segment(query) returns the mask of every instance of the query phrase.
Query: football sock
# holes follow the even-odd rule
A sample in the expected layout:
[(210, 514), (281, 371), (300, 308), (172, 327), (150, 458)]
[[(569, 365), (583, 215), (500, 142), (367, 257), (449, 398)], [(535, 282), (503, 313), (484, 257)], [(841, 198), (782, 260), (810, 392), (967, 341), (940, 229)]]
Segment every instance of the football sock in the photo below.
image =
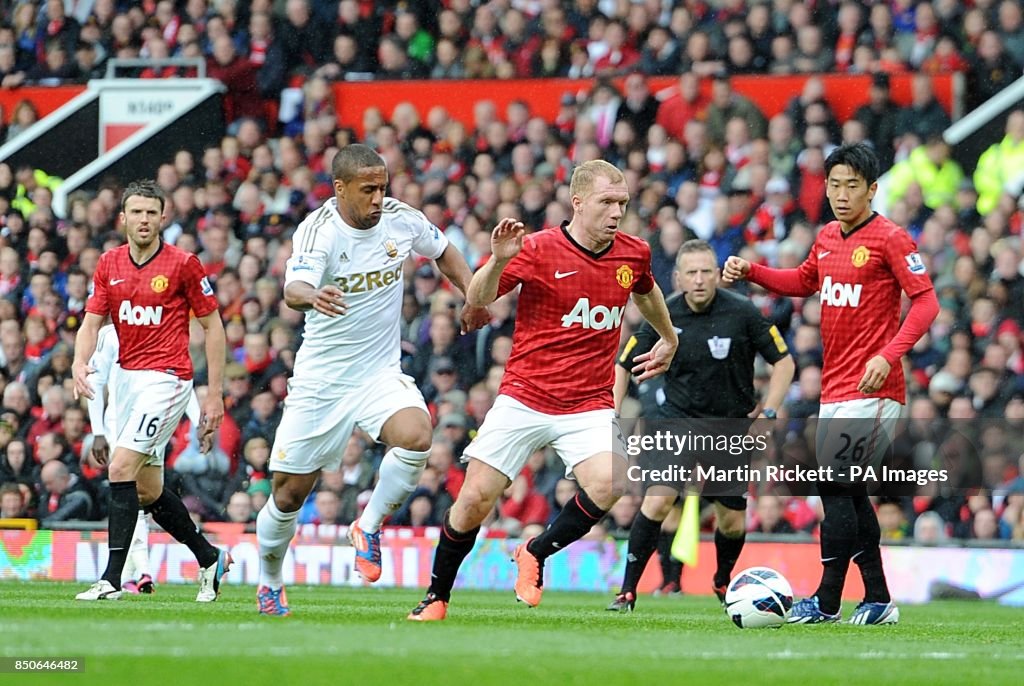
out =
[(822, 501), (825, 517), (821, 525), (821, 556), (824, 569), (821, 582), (816, 593), (821, 611), (828, 614), (834, 614), (840, 611), (842, 593), (850, 560), (854, 550), (857, 532), (857, 521), (853, 498), (847, 495), (822, 495)]
[(445, 512), (441, 533), (435, 553), (432, 569), (431, 582), (427, 593), (433, 593), (443, 601), (449, 601), (451, 594), (460, 566), (475, 544), (477, 535), (480, 530), (479, 526), (467, 532), (458, 532), (451, 526), (449, 517), (450, 509)]
[(607, 513), (594, 503), (584, 491), (580, 490), (575, 497), (566, 503), (559, 514), (546, 530), (530, 541), (526, 549), (541, 561), (585, 535)]
[(101, 578), (106, 580), (117, 589), (121, 587), (121, 573), (127, 559), (139, 506), (136, 481), (110, 482), (110, 501), (108, 519), (108, 546), (109, 554), (106, 568)]
[(127, 561), (122, 571), (121, 578), (122, 584), (129, 580), (140, 578), (144, 575), (152, 575), (149, 565), (148, 544), (148, 522), (144, 510), (139, 509)]
[(730, 580), (733, 570), (745, 544), (745, 532), (736, 537), (728, 537), (720, 530), (716, 529), (715, 536), (715, 541), (717, 568), (712, 582), (717, 587), (727, 585)]
[(671, 555), (671, 544), (666, 553), (667, 558), (665, 562), (665, 568), (667, 571), (666, 584), (674, 584), (681, 589), (681, 583), (684, 564)]
[(154, 520), (169, 534), (178, 541), (188, 547), (198, 560), (200, 567), (207, 567), (217, 562), (220, 550), (208, 542), (199, 530), (197, 525), (191, 518), (187, 509), (179, 497), (165, 487), (158, 499), (144, 509), (153, 516)]
[(638, 512), (630, 529), (630, 534), (627, 552), (627, 562), (621, 592), (635, 592), (640, 578), (658, 544), (661, 522), (654, 521), (645, 516), (642, 512)]
[(414, 451), (394, 446), (384, 455), (379, 471), (379, 480), (372, 492), (369, 502), (358, 520), (359, 528), (368, 533), (378, 532), (385, 518), (399, 509), (408, 497), (416, 488), (429, 456), (429, 451)]
[(671, 555), (671, 547), (674, 539), (675, 531), (660, 530), (657, 541), (657, 549), (662, 579), (659, 589), (673, 580), (673, 569), (672, 567), (673, 559)]
[(865, 591), (865, 602), (890, 602), (891, 598), (886, 581), (880, 553), (879, 543), (881, 535), (877, 517), (868, 497), (864, 495), (853, 498), (858, 520), (857, 552), (853, 557), (860, 571)]
[(256, 528), (260, 558), (260, 573), (259, 584), (275, 589), (283, 587), (282, 568), (289, 545), (295, 533), (299, 511), (283, 512), (278, 509), (272, 495), (257, 516)]

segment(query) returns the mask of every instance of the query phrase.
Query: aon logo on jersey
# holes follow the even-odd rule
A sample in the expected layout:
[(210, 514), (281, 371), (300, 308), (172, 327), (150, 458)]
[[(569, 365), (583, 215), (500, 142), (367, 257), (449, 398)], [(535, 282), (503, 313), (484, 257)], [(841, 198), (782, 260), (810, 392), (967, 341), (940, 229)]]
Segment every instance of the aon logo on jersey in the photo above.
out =
[(589, 298), (580, 298), (570, 313), (562, 317), (562, 327), (569, 328), (576, 324), (580, 324), (583, 328), (600, 330), (617, 328), (621, 325), (624, 309), (623, 307), (613, 307), (609, 308), (602, 305), (591, 307)]
[(163, 306), (134, 306), (128, 301), (122, 301), (119, 310), (119, 321), (126, 324), (136, 326), (141, 326), (160, 325), (162, 321)]
[(853, 285), (839, 282), (833, 282), (831, 276), (826, 276), (822, 284), (820, 291), (820, 303), (835, 307), (851, 307), (855, 308), (859, 306), (862, 290), (862, 284), (857, 284)]

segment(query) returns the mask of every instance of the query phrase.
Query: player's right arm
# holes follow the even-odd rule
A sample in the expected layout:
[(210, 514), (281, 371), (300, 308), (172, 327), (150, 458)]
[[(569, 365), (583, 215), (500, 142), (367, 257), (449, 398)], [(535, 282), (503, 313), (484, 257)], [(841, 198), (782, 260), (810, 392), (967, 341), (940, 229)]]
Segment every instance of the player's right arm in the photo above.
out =
[(328, 232), (323, 229), (323, 222), (318, 213), (312, 221), (308, 220), (301, 225), (293, 237), (293, 253), (286, 263), (284, 297), (286, 304), (293, 309), (300, 311), (313, 310), (330, 318), (346, 314), (347, 308), (341, 289), (333, 284), (322, 284), (332, 251), (328, 241)]
[(807, 297), (818, 291), (818, 272), (816, 244), (806, 259), (797, 269), (775, 269), (752, 263), (737, 256), (729, 256), (723, 269), (723, 282), (728, 285), (746, 279), (780, 295), (796, 297)]
[(97, 344), (94, 354), (89, 358), (88, 367), (93, 370), (90, 381), (94, 395), (87, 400), (87, 408), (92, 435), (102, 438), (105, 434), (105, 424), (104, 419), (106, 408), (104, 390), (108, 384), (111, 370), (117, 360), (119, 347), (117, 338), (112, 325), (101, 328), (97, 336)]
[(653, 286), (649, 292), (641, 294), (634, 290), (631, 297), (647, 322), (660, 337), (646, 354), (636, 356), (634, 360), (636, 363), (632, 370), (634, 374), (638, 374), (637, 381), (639, 383), (667, 371), (678, 347), (678, 338), (672, 323), (663, 294), (657, 284), (652, 281)]
[(93, 275), (92, 291), (86, 303), (86, 311), (75, 340), (72, 370), (75, 398), (83, 396), (89, 399), (95, 397), (87, 376), (94, 370), (88, 364), (96, 349), (99, 332), (105, 318), (110, 312), (110, 302), (107, 277), (108, 277), (107, 260), (100, 257)]
[(473, 275), (466, 293), (467, 304), (474, 307), (487, 306), (497, 298), (502, 275), (506, 267), (522, 250), (525, 231), (523, 223), (511, 218), (502, 218), (491, 234), (491, 259)]
[(95, 396), (88, 377), (95, 370), (87, 363), (96, 350), (99, 330), (105, 317), (90, 311), (85, 314), (75, 340), (75, 355), (72, 370), (74, 385), (74, 393), (76, 400), (80, 395), (92, 400)]

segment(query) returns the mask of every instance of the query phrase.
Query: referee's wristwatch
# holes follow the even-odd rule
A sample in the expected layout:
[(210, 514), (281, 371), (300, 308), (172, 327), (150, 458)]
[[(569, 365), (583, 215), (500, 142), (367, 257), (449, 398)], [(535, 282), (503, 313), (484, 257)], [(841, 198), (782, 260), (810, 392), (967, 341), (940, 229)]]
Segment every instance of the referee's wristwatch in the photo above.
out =
[(761, 413), (763, 415), (768, 419), (772, 420), (776, 419), (777, 415), (777, 410), (770, 408), (764, 408)]

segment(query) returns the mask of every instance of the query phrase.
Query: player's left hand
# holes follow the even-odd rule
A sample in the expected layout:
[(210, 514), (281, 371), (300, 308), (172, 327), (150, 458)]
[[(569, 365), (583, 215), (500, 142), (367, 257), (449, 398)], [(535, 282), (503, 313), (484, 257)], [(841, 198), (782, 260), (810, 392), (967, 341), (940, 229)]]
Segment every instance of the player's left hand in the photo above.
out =
[(885, 358), (880, 355), (876, 355), (867, 362), (865, 373), (858, 385), (858, 390), (866, 394), (872, 394), (878, 392), (884, 384), (891, 370), (891, 366)]
[(100, 468), (106, 468), (109, 458), (109, 444), (104, 436), (94, 436), (92, 448), (87, 458), (88, 464), (95, 469)]
[(91, 385), (88, 380), (88, 375), (94, 373), (95, 369), (91, 368), (88, 364), (75, 362), (72, 366), (72, 372), (74, 384), (74, 399), (77, 400), (83, 396), (90, 400), (94, 398), (94, 392)]
[(217, 393), (210, 393), (206, 400), (202, 418), (200, 419), (199, 434), (200, 449), (203, 454), (209, 453), (213, 446), (214, 434), (219, 427), (224, 417), (224, 404), (222, 396)]
[(663, 373), (667, 371), (676, 351), (677, 345), (668, 342), (663, 339), (659, 339), (650, 351), (637, 356), (633, 360), (635, 365), (632, 369), (632, 373), (638, 375), (635, 382), (640, 383)]
[(465, 334), (479, 329), (486, 325), (491, 319), (491, 314), (486, 306), (481, 307), (471, 306), (467, 304), (462, 307), (460, 316), (461, 328), (461, 333)]

